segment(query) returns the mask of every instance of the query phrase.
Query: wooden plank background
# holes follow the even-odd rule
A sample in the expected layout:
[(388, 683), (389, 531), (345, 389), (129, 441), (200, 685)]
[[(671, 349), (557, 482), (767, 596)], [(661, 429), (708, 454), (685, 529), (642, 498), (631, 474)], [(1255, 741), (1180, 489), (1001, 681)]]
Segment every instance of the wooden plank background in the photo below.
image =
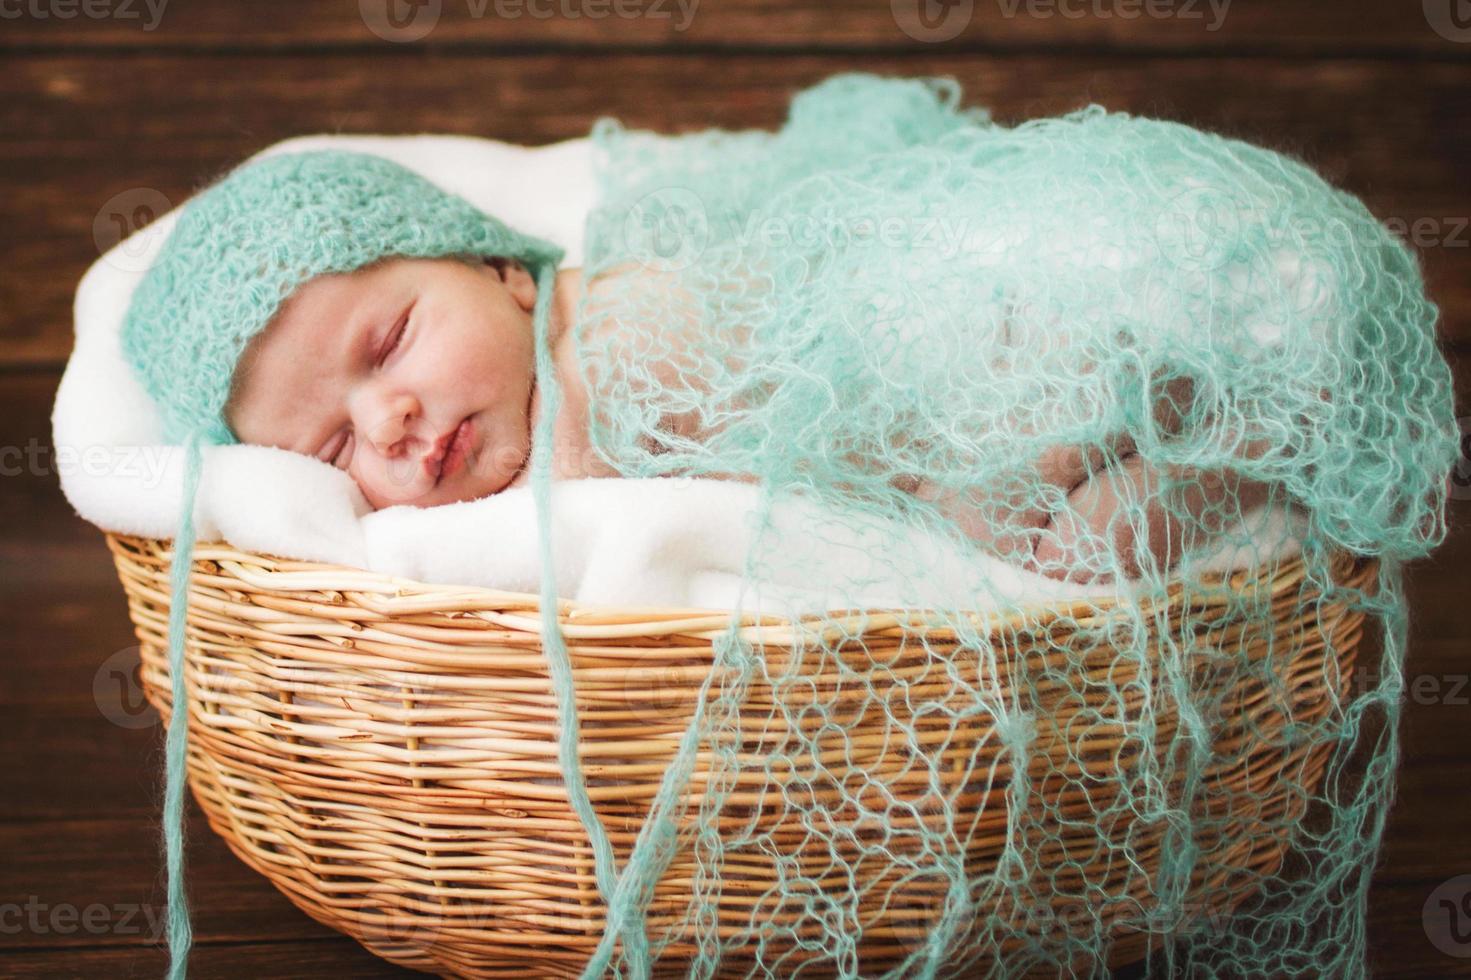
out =
[[(535, 144), (579, 136), (602, 114), (660, 130), (778, 125), (791, 92), (838, 70), (954, 75), (969, 97), (1007, 122), (1098, 104), (1173, 119), (1263, 143), (1305, 159), (1411, 238), (1421, 256), (1465, 406), (1471, 334), (1471, 26), (1450, 0), (1024, 0), (974, 0), (966, 23), (947, 40), (916, 38), (903, 4), (879, 0), (702, 0), (685, 19), (674, 0), (484, 0), (428, 0), (432, 29), (415, 41), (384, 27), (379, 0), (232, 3), (128, 0), (0, 0), (0, 378), (0, 444), (7, 452), (0, 488), (0, 619), (8, 669), (0, 673), (5, 747), (0, 764), (0, 977), (159, 975), (166, 960), (147, 919), (163, 906), (156, 823), (160, 731), (123, 690), (93, 690), (100, 670), (133, 643), (124, 600), (98, 532), (76, 517), (60, 495), (50, 443), (50, 403), (71, 345), (71, 293), (106, 241), (108, 202), (142, 188), (172, 203), (246, 155), (285, 137), (312, 132), (461, 133)], [(1420, 913), (1433, 887), (1471, 868), (1464, 816), (1471, 811), (1471, 660), (1464, 604), (1471, 581), (1470, 504), (1455, 501), (1449, 543), (1408, 575), (1414, 611), (1409, 672), (1420, 694), (1406, 700), (1400, 788), (1370, 898), (1371, 967), (1382, 977), (1471, 976), (1471, 958), (1450, 958), (1427, 940)], [(195, 821), (190, 851), (199, 977), (405, 976), (299, 913)], [(55, 909), (95, 907), (100, 929), (49, 917)], [(8, 929), (10, 904), (39, 919)]]

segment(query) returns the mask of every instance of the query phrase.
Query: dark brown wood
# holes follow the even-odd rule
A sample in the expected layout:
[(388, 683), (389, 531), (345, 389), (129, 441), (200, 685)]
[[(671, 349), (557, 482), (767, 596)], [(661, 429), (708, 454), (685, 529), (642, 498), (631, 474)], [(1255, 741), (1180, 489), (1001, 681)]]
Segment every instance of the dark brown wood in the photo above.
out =
[[(300, 940), (238, 942), (198, 945), (191, 956), (189, 976), (198, 980), (239, 980), (244, 977), (262, 980), (299, 980), (324, 976), (340, 980), (424, 980), (425, 974), (396, 967), (372, 955), (349, 938), (333, 934), (312, 941)], [(169, 960), (164, 949), (149, 947), (101, 947), (64, 950), (31, 950), (3, 953), (5, 976), (14, 980), (38, 980), (42, 978), (165, 977)]]
[[(22, 905), (21, 913), (9, 912), (9, 921), (23, 920), (24, 929), (0, 938), (0, 949), (35, 947), (75, 947), (154, 944), (164, 936), (166, 897), (160, 873), (160, 835), (153, 816), (116, 818), (100, 815), (93, 818), (0, 823), (0, 846), (9, 858), (0, 874), (6, 901)], [(236, 942), (268, 937), (274, 940), (327, 939), (336, 934), (297, 912), (275, 889), (234, 857), (199, 815), (187, 828), (190, 841), (188, 886), (195, 931), (215, 942)], [(89, 921), (64, 910), (103, 905), (108, 914), (93, 910)], [(67, 841), (64, 851), (55, 842), (58, 838)]]
[(404, 3), (398, 29), (381, 13), (386, 1), (270, 0), (241, 4), (166, 3), (156, 17), (145, 0), (92, 5), (98, 16), (57, 16), (19, 16), (6, 23), (0, 47), (236, 48), (241, 46), (381, 48), (413, 36), (419, 44), (475, 47), (488, 51), (518, 46), (620, 46), (667, 50), (756, 47), (784, 50), (917, 48), (932, 44), (987, 50), (1043, 46), (1216, 51), (1242, 48), (1332, 54), (1349, 45), (1365, 50), (1465, 56), (1452, 38), (1438, 32), (1419, 3), (1388, 3), (1377, 0), (1110, 0), (967, 0), (935, 6), (928, 23), (913, 12), (920, 0), (683, 0), (541, 0), (431, 0), (415, 21), (412, 7)]
[[(1471, 964), (1466, 960), (1449, 957), (1437, 950), (1426, 938), (1421, 919), (1421, 909), (1434, 887), (1442, 878), (1438, 878), (1432, 883), (1381, 884), (1377, 882), (1371, 892), (1368, 966), (1375, 980), (1428, 980), (1432, 978), (1449, 978), (1471, 976)], [(1452, 862), (1457, 855), (1453, 853), (1447, 856)]]
[[(54, 370), (10, 370), (0, 377), (0, 520), (7, 530), (0, 540), (0, 588), (6, 600), (0, 607), (0, 649), (9, 654), (3, 662), (13, 664), (39, 655), (38, 649), (25, 647), (24, 640), (48, 635), (56, 629), (92, 630), (99, 614), (98, 600), (110, 586), (106, 549), (93, 527), (78, 518), (60, 491), (59, 468), (62, 464), (52, 446), (50, 417), (60, 374)], [(37, 589), (52, 589), (48, 596), (59, 605), (46, 621), (46, 632), (27, 632), (24, 621), (35, 608), (19, 597), (27, 589), (34, 598)], [(26, 681), (25, 672), (0, 671), (0, 699), (7, 699), (12, 685)], [(126, 606), (120, 599), (106, 607), (114, 618), (104, 627), (114, 635), (117, 624), (126, 624)], [(71, 643), (45, 643), (48, 654)]]

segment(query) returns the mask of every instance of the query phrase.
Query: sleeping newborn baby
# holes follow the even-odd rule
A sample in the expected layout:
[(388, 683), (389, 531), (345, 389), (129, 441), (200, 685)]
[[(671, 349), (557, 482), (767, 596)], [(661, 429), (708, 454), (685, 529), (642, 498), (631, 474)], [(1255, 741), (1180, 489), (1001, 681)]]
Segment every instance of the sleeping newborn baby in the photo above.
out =
[[(527, 483), (532, 427), (540, 405), (535, 385), (532, 314), (537, 286), (522, 262), (498, 257), (393, 258), (350, 273), (321, 276), (299, 287), (272, 322), (244, 351), (226, 408), (227, 420), (242, 441), (287, 449), (317, 458), (349, 473), (374, 509), (403, 504), (424, 507), (476, 499)], [(560, 270), (550, 316), (552, 342), (564, 394), (558, 421), (554, 476), (564, 478), (618, 475), (587, 451), (584, 397), (572, 383), (568, 328), (580, 270)]]
[[(436, 258), (388, 257), (350, 272), (320, 275), (298, 286), (241, 356), (224, 414), (240, 440), (309, 455), (349, 473), (374, 509), (397, 505), (426, 507), (476, 499), (526, 485), (540, 392), (535, 385), (533, 312), (539, 287), (530, 269), (514, 257), (454, 255)], [(895, 478), (893, 486), (933, 504), (979, 546), (1055, 578), (1090, 581), (1090, 553), (1108, 534), (1127, 574), (1134, 573), (1145, 548), (1159, 568), (1168, 568), (1182, 551), (1185, 526), (1162, 502), (1162, 476), (1121, 435), (1108, 454), (1060, 444), (1035, 461), (1040, 477), (1064, 494), (1068, 505), (1051, 514), (1033, 507), (1004, 512), (1004, 532), (982, 518), (985, 487), (946, 493), (922, 478)], [(562, 480), (623, 475), (591, 447), (588, 415), (600, 393), (588, 391), (578, 371), (572, 330), (584, 289), (583, 315), (596, 320), (600, 296), (634, 289), (666, 298), (671, 315), (638, 328), (659, 333), (669, 362), (644, 369), (649, 375), (672, 377), (681, 344), (697, 337), (700, 325), (678, 314), (677, 286), (665, 275), (631, 262), (585, 284), (577, 267), (556, 271), (547, 332), (563, 396), (555, 423), (553, 478)], [(1244, 507), (1265, 496), (1265, 487), (1244, 483), (1230, 472), (1177, 474), (1184, 513), (1206, 522), (1230, 494)], [(1176, 386), (1158, 404), (1157, 422), (1178, 426), (1177, 408), (1190, 394)], [(1121, 501), (1142, 500), (1148, 537), (1135, 541), (1134, 521), (1120, 519)], [(667, 416), (663, 427), (671, 434), (699, 437), (689, 417)], [(754, 481), (754, 476), (732, 472), (727, 478)]]

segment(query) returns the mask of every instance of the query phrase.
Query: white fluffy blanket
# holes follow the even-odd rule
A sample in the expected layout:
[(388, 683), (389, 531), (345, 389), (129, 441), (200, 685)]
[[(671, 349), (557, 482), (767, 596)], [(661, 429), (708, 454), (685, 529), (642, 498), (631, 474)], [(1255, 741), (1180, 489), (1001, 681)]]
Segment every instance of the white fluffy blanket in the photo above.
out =
[[(597, 480), (554, 484), (552, 534), (559, 594), (585, 603), (791, 612), (826, 607), (829, 597), (811, 582), (869, 582), (859, 595), (868, 606), (969, 604), (980, 608), (999, 598), (1047, 600), (1113, 593), (1114, 589), (1060, 584), (988, 558), (959, 554), (935, 538), (913, 534), (908, 557), (867, 547), (862, 532), (850, 533), (835, 547), (831, 527), (814, 536), (823, 516), (801, 501), (779, 505), (773, 517), (791, 562), (773, 564), (757, 592), (740, 593), (758, 492), (754, 486), (710, 480)], [(398, 507), (372, 512), (347, 474), (315, 459), (263, 446), (208, 447), (194, 518), (200, 541), (223, 540), (243, 550), (347, 565), (425, 582), (472, 585), (523, 592), (540, 591), (535, 504), (529, 486), (480, 500), (429, 509)], [(114, 247), (91, 266), (76, 291), (76, 343), (57, 394), (52, 423), (63, 492), (80, 516), (105, 530), (171, 538), (179, 517), (183, 450), (161, 445), (157, 412), (121, 357), (117, 338), (132, 291), (174, 224), (177, 208)], [(583, 221), (595, 194), (590, 146), (582, 139), (532, 149), (466, 136), (326, 136), (298, 137), (267, 148), (261, 155), (328, 146), (378, 153), (405, 164), (518, 228), (564, 246), (569, 264), (581, 262)], [(1297, 542), (1284, 532), (1297, 515), (1275, 511), (1247, 515), (1257, 540), (1293, 550)], [(886, 567), (912, 568), (922, 560), (935, 569), (920, 594), (908, 594)], [(1250, 557), (1245, 549), (1220, 552), (1200, 564), (1232, 568)]]

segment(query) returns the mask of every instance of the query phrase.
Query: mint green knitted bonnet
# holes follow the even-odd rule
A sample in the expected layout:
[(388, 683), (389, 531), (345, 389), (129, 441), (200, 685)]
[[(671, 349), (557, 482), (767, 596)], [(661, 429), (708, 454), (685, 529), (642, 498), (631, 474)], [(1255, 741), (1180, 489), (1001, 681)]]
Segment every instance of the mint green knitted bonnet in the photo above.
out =
[(351, 272), (388, 256), (434, 258), (457, 254), (514, 257), (526, 263), (541, 286), (547, 283), (563, 253), (558, 247), (518, 232), (405, 167), (377, 155), (339, 151), (317, 151), (274, 156), (245, 163), (187, 203), (162, 252), (137, 289), (122, 328), (122, 350), (163, 416), (165, 441), (180, 445), (194, 430), (216, 445), (238, 441), (222, 417), (230, 382), (242, 351), (298, 286), (320, 275)]
[[(121, 350), (162, 416), (164, 441), (186, 450), (182, 508), (172, 568), (168, 637), (173, 706), (187, 711), (183, 664), (183, 643), (194, 538), (193, 515), (204, 446), (238, 443), (223, 415), (236, 365), (250, 340), (266, 328), (284, 301), (302, 284), (321, 275), (351, 272), (387, 257), (438, 258), (452, 255), (515, 258), (526, 264), (538, 286), (533, 318), (539, 346), (546, 333), (555, 271), (564, 254), (558, 246), (519, 232), (400, 164), (372, 154), (327, 150), (278, 155), (245, 162), (187, 202), (162, 250), (136, 289), (121, 329)], [(191, 935), (183, 878), (183, 825), (186, 724), (172, 723), (167, 729), (164, 844), (169, 883), (170, 976), (185, 975)]]

